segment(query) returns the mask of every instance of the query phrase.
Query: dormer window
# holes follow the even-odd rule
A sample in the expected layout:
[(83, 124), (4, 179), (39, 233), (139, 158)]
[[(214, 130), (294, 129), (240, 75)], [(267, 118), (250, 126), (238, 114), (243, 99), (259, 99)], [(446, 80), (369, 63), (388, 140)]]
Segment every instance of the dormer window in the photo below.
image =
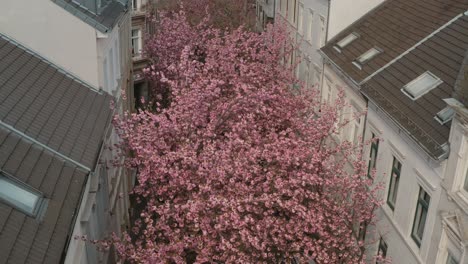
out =
[(363, 65), (372, 59), (379, 54), (382, 53), (382, 50), (376, 47), (374, 47), (370, 49), (357, 58), (353, 63), (357, 68), (362, 69), (362, 65)]
[(34, 217), (40, 216), (42, 212), (46, 206), (46, 200), (40, 192), (35, 190), (23, 183), (13, 178), (9, 177), (4, 173), (0, 171), (0, 202), (3, 202), (30, 216)]
[(413, 100), (415, 100), (419, 98), (433, 89), (440, 85), (443, 81), (439, 78), (430, 72), (428, 71), (418, 77), (414, 80), (404, 86), (401, 90), (402, 92)]
[(455, 111), (450, 107), (445, 107), (445, 108), (438, 112), (434, 118), (435, 119), (442, 125), (452, 120), (453, 116), (455, 115)]
[(353, 32), (341, 40), (334, 46), (335, 50), (336, 50), (341, 53), (341, 50), (351, 43), (359, 37), (359, 34), (354, 32)]

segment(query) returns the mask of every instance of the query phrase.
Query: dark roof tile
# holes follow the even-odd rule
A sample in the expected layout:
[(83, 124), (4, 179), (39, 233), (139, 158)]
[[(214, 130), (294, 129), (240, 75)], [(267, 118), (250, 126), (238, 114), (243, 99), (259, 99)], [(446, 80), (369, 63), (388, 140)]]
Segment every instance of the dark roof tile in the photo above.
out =
[(23, 182), (31, 187), (40, 191), (49, 202), (42, 219), (34, 219), (0, 201), (0, 263), (59, 263), (65, 246), (73, 227), (73, 218), (76, 212), (88, 173), (96, 164), (104, 135), (110, 123), (111, 111), (109, 105), (112, 96), (99, 93), (75, 79), (61, 69), (0, 34), (0, 172)]
[[(448, 142), (449, 124), (441, 125), (433, 118), (446, 105), (443, 99), (454, 96), (457, 81), (468, 49), (468, 18), (463, 14), (468, 8), (468, 1), (462, 0), (429, 0), (425, 1), (409, 0), (387, 0), (373, 11), (362, 18), (339, 34), (322, 49), (326, 56), (331, 60), (348, 76), (356, 83), (360, 83), (363, 93), (373, 102), (382, 109), (412, 137), (428, 154), (437, 159), (442, 157), (445, 152), (443, 145)], [(401, 92), (402, 87), (426, 71), (430, 71), (444, 82), (436, 88), (414, 101), (409, 98)], [(367, 49), (373, 45), (382, 48), (384, 52), (366, 64), (359, 70), (351, 64), (357, 53)], [(336, 52), (333, 47), (335, 43), (352, 32), (360, 33), (360, 37), (343, 49), (341, 53)]]

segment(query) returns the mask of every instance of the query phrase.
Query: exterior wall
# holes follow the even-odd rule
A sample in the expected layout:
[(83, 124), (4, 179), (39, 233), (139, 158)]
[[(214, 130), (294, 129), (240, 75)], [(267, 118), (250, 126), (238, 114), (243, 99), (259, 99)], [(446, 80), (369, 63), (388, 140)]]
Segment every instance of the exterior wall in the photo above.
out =
[(336, 99), (340, 90), (344, 90), (344, 97), (345, 101), (349, 107), (343, 110), (341, 114), (341, 120), (348, 120), (355, 119), (340, 130), (339, 140), (343, 141), (346, 140), (358, 144), (363, 137), (363, 133), (365, 126), (365, 117), (361, 116), (358, 120), (352, 116), (356, 113), (363, 113), (367, 107), (367, 102), (357, 89), (351, 84), (345, 81), (346, 79), (335, 71), (329, 64), (325, 64), (321, 88), (321, 97), (323, 102), (333, 103)]
[(96, 34), (96, 30), (69, 13), (62, 8), (51, 1), (47, 0), (4, 0), (0, 9), (0, 31), (14, 39), (25, 46), (30, 48), (47, 59), (67, 70), (94, 87), (98, 87), (99, 81), (98, 77), (97, 50), (95, 42)]
[[(80, 239), (75, 239), (75, 237), (86, 236), (87, 239), (105, 239), (112, 231), (119, 235), (130, 226), (128, 211), (130, 204), (128, 197), (129, 190), (133, 186), (134, 176), (129, 172), (123, 169), (114, 167), (110, 164), (116, 154), (111, 150), (103, 148), (100, 157), (100, 162), (96, 167), (93, 173), (89, 175), (83, 195), (80, 208), (77, 215), (71, 239), (70, 239), (64, 263), (69, 264), (75, 264), (114, 263), (115, 256), (113, 252), (98, 252), (95, 246)], [(106, 139), (105, 147), (117, 142), (117, 136), (110, 126)]]
[(131, 103), (133, 99), (132, 74), (132, 62), (130, 38), (131, 22), (131, 17), (129, 12), (121, 18), (118, 24), (114, 27), (112, 31), (106, 34), (99, 33), (96, 42), (98, 53), (97, 59), (99, 68), (99, 86), (106, 92), (119, 99), (124, 91), (128, 100), (122, 101), (125, 105), (124, 110), (131, 110)]
[[(130, 221), (128, 213), (130, 206), (128, 195), (134, 184), (135, 177), (133, 173), (123, 168), (116, 168), (110, 164), (117, 155), (114, 151), (104, 147), (99, 158), (99, 162), (94, 171), (89, 177), (75, 225), (67, 253), (65, 263), (81, 264), (86, 263), (114, 263), (115, 257), (115, 252), (98, 252), (94, 246), (79, 240), (74, 240), (73, 237), (85, 234), (89, 239), (102, 239), (114, 232), (119, 235), (124, 230), (130, 226)], [(132, 62), (130, 38), (131, 20), (129, 11), (108, 34), (98, 34), (98, 38), (95, 40), (98, 51), (97, 61), (99, 66), (99, 86), (103, 88), (103, 91), (112, 95), (116, 98), (115, 113), (122, 115), (124, 111), (133, 110)], [(118, 141), (118, 137), (111, 125), (104, 142), (105, 147), (114, 146)], [(124, 91), (128, 97), (121, 96)]]
[[(300, 60), (297, 66), (295, 75), (309, 87), (318, 87), (321, 81), (321, 77), (323, 70), (323, 61), (321, 56), (318, 51), (326, 42), (328, 6), (328, 0), (278, 0), (276, 3), (276, 13), (288, 22), (295, 39), (300, 43), (299, 49), (295, 56)], [(290, 63), (297, 63), (294, 59)]]
[[(402, 165), (398, 190), (394, 211), (386, 202), (378, 211), (378, 219), (377, 232), (373, 234), (368, 233), (367, 241), (378, 240), (381, 236), (388, 245), (387, 257), (391, 258), (393, 263), (432, 263), (432, 248), (433, 238), (438, 232), (437, 218), (439, 217), (438, 206), (441, 194), (440, 184), (446, 162), (438, 163), (432, 162), (430, 158), (417, 149), (416, 145), (400, 130), (374, 105), (370, 103), (367, 117), (366, 128), (366, 138), (370, 140), (372, 132), (380, 139), (378, 149), (375, 181), (383, 183), (386, 187), (382, 193), (382, 198), (387, 201), (393, 158), (397, 158)], [(430, 203), (421, 245), (419, 248), (411, 236), (420, 186), (430, 195)], [(370, 248), (369, 256), (377, 253), (377, 244)], [(365, 157), (369, 157), (368, 150)]]
[[(140, 102), (142, 97), (148, 102), (149, 96), (149, 83), (144, 79), (142, 70), (149, 65), (149, 60), (140, 52), (134, 50), (136, 50), (133, 40), (135, 36), (131, 35), (132, 41), (131, 45), (133, 52), (132, 56), (133, 70), (133, 81), (134, 79), (133, 88), (134, 92), (132, 93), (133, 97), (131, 101), (133, 109), (141, 106)], [(143, 50), (145, 39), (149, 36), (153, 34), (154, 29), (152, 26), (152, 22), (147, 19), (146, 14), (153, 11), (153, 7), (150, 0), (134, 0), (133, 3), (137, 5), (132, 7), (131, 26), (132, 34), (137, 30), (139, 30), (138, 46)]]
[(330, 0), (330, 14), (329, 12), (330, 19), (328, 29), (328, 41), (341, 31), (350, 25), (365, 14), (383, 2), (385, 0), (355, 0), (351, 1), (347, 0)]
[(438, 208), (439, 214), (436, 221), (437, 232), (434, 233), (427, 263), (432, 264), (446, 263), (449, 254), (453, 256), (458, 263), (468, 263), (468, 197), (468, 193), (463, 187), (468, 176), (468, 109), (464, 107), (465, 117), (463, 118), (459, 112), (452, 122), (450, 138), (449, 140), (451, 148), (447, 167), (442, 184), (442, 195)]
[(256, 3), (256, 30), (261, 31), (265, 28), (266, 24), (270, 22), (273, 22), (275, 15), (277, 2), (279, 2), (279, 0), (257, 0)]

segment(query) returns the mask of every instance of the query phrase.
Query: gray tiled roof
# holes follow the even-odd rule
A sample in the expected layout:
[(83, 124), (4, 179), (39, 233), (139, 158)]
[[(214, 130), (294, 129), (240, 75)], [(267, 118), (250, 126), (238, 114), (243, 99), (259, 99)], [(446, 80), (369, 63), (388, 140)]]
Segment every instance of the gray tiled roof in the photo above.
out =
[[(412, 0), (387, 0), (386, 2), (333, 39), (323, 49), (327, 57), (333, 61), (344, 73), (361, 86), (362, 92), (373, 102), (387, 113), (390, 118), (403, 128), (411, 138), (434, 159), (443, 158), (447, 150), (445, 146), (448, 140), (450, 128), (450, 123), (442, 125), (435, 120), (434, 116), (447, 105), (443, 100), (454, 96), (456, 84), (459, 77), (468, 47), (468, 20), (466, 16), (456, 17), (468, 10), (468, 1), (447, 0), (443, 1), (433, 0), (420, 1)], [(442, 84), (417, 100), (413, 101), (401, 92), (402, 87), (426, 71), (430, 71), (443, 80)], [(383, 53), (374, 58), (360, 70), (352, 64), (353, 60), (373, 45), (383, 49)], [(352, 32), (358, 32), (361, 36), (339, 53), (333, 49), (333, 44)]]
[[(326, 46), (322, 48), (323, 52), (347, 74), (358, 83), (385, 65), (456, 16), (464, 12), (468, 9), (468, 0), (387, 0), (378, 7), (338, 34), (328, 42)], [(384, 51), (362, 67), (361, 71), (351, 63), (366, 51), (375, 46), (380, 48)], [(342, 52), (338, 53), (333, 47), (337, 42), (353, 32), (359, 33), (360, 37), (344, 48)]]
[(0, 170), (12, 175), (43, 193), (49, 200), (46, 213), (41, 223), (4, 203), (0, 202), (0, 263), (10, 263), (14, 264), (27, 263), (59, 263), (64, 249), (68, 239), (69, 231), (72, 225), (74, 215), (76, 212), (87, 175), (87, 173), (37, 145), (20, 137), (7, 129), (0, 127)]
[(101, 95), (78, 82), (62, 70), (51, 65), (30, 52), (0, 36), (0, 120), (40, 142), (90, 168), (94, 166), (95, 158), (98, 153), (103, 136), (104, 130), (110, 118), (110, 103), (111, 97), (107, 95)]
[(111, 96), (100, 94), (61, 69), (38, 56), (0, 34), (0, 170), (16, 178), (41, 191), (49, 200), (44, 219), (40, 222), (5, 204), (0, 201), (0, 263), (59, 263), (73, 224), (73, 218), (78, 208), (81, 195), (87, 175), (95, 167), (106, 131), (109, 126), (111, 117), (110, 102)]
[(98, 14), (89, 11), (71, 0), (50, 0), (52, 1), (80, 19), (84, 22), (92, 26), (98, 30), (102, 32), (106, 32), (112, 29), (116, 24), (121, 16), (127, 11), (127, 7), (119, 1), (115, 0), (110, 0), (110, 3)]

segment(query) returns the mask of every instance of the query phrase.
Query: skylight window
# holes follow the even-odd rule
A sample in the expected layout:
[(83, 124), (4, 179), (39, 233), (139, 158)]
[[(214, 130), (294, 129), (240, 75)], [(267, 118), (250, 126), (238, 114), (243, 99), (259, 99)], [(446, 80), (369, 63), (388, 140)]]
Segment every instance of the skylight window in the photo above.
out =
[(334, 47), (338, 52), (341, 52), (341, 49), (345, 48), (348, 45), (360, 36), (358, 35), (360, 34), (353, 32), (338, 42)]
[(0, 172), (0, 200), (33, 217), (37, 217), (39, 213), (44, 206), (45, 208), (46, 202), (43, 195), (22, 183), (6, 176), (4, 173)]
[(366, 63), (376, 56), (377, 55), (381, 53), (382, 51), (381, 49), (374, 47), (364, 53), (360, 56), (354, 61), (353, 62), (354, 65), (360, 69), (362, 69), (362, 65)]
[(450, 107), (445, 107), (445, 108), (438, 112), (434, 118), (441, 124), (443, 125), (448, 122), (451, 121), (455, 114), (455, 111)]
[(422, 96), (431, 90), (435, 88), (443, 82), (442, 80), (430, 72), (428, 71), (418, 77), (414, 80), (404, 86), (401, 90), (401, 91), (413, 100), (415, 100)]

